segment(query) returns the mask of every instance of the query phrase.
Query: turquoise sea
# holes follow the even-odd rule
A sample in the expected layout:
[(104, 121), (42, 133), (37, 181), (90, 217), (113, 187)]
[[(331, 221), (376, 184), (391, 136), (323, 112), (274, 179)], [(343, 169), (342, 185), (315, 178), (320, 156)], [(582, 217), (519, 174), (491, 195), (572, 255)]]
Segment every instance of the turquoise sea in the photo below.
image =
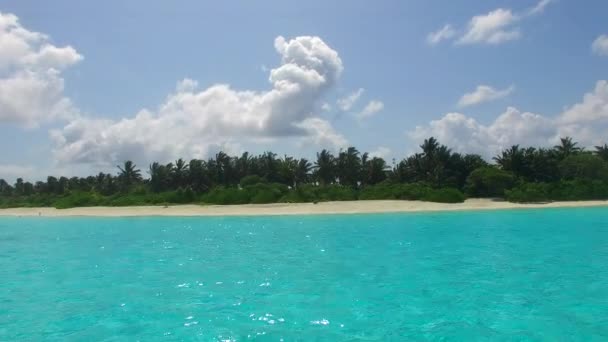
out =
[(0, 218), (0, 341), (413, 341), (434, 340), (457, 341), (608, 341), (608, 208), (582, 208), (405, 214), (199, 218), (192, 217), (164, 218)]

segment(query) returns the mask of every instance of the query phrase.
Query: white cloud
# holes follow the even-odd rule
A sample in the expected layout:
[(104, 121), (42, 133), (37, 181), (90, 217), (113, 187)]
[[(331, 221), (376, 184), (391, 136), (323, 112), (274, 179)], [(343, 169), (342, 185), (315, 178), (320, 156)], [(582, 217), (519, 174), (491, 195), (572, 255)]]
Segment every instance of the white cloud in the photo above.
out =
[(187, 78), (185, 78), (177, 83), (176, 88), (175, 88), (177, 93), (186, 93), (195, 91), (198, 87), (199, 86), (198, 81)]
[(527, 112), (523, 112), (511, 107), (489, 124), (485, 125), (472, 118), (460, 113), (449, 113), (440, 119), (431, 121), (428, 125), (418, 126), (412, 131), (408, 132), (408, 137), (417, 143), (428, 137), (433, 136), (443, 143), (461, 152), (478, 153), (487, 158), (495, 156), (498, 152), (515, 144), (519, 144), (523, 146), (551, 146), (558, 142), (559, 137), (570, 136), (584, 146), (590, 146), (604, 144), (608, 138), (605, 134), (608, 130), (608, 81), (598, 81), (593, 92), (584, 95), (582, 102), (574, 105), (556, 117), (549, 117)]
[(384, 146), (379, 146), (377, 149), (369, 153), (370, 157), (376, 157), (380, 158), (385, 159), (385, 160), (391, 156), (392, 152), (393, 151), (389, 148)]
[(442, 41), (443, 40), (447, 40), (452, 38), (456, 35), (456, 31), (453, 29), (451, 25), (447, 24), (437, 31), (428, 34), (427, 39), (427, 43), (431, 45), (435, 45)]
[(82, 56), (71, 46), (59, 47), (49, 44), (49, 37), (43, 34), (25, 29), (20, 23), (17, 16), (0, 12), (0, 122), (11, 122), (33, 127), (43, 122), (47, 122), (59, 118), (69, 118), (74, 116), (76, 112), (69, 99), (64, 96), (64, 81), (62, 75), (64, 69), (82, 60)]
[(215, 85), (203, 90), (198, 89), (195, 81), (187, 79), (179, 83), (176, 89), (156, 111), (144, 109), (132, 117), (115, 120), (80, 118), (72, 121), (62, 129), (53, 131), (51, 135), (54, 145), (54, 155), (57, 160), (64, 163), (78, 163), (111, 164), (124, 160), (147, 162), (154, 160), (165, 161), (180, 157), (206, 157), (213, 151), (227, 144), (231, 146), (258, 141), (269, 138), (290, 138), (300, 141), (306, 141), (327, 147), (346, 146), (346, 139), (334, 130), (330, 123), (314, 114), (327, 90), (332, 87), (344, 69), (339, 54), (317, 37), (304, 36), (289, 40), (279, 36), (275, 41), (275, 48), (281, 57), (281, 64), (270, 71), (271, 88), (266, 91), (236, 90), (227, 85)]
[[(484, 14), (473, 16), (467, 24), (466, 28), (459, 30), (454, 29), (451, 25), (447, 24), (441, 29), (435, 32), (430, 33), (427, 37), (427, 42), (431, 45), (435, 45), (444, 40), (449, 40), (454, 39), (456, 44), (460, 45), (483, 44), (497, 45), (502, 43), (519, 39), (522, 35), (521, 30), (518, 23), (527, 18), (544, 12), (545, 8), (554, 0), (540, 0), (535, 6), (519, 14), (513, 13), (512, 9), (499, 8)], [(457, 34), (460, 30), (461, 34)]]
[(508, 9), (499, 8), (484, 15), (475, 16), (469, 21), (466, 33), (457, 40), (457, 44), (474, 44), (478, 43), (497, 44), (511, 40), (518, 39), (521, 34), (519, 29), (512, 25), (519, 19)]
[(523, 113), (514, 108), (508, 108), (506, 112), (502, 114), (493, 122), (489, 125), (484, 125), (472, 118), (460, 113), (449, 113), (439, 120), (433, 120), (426, 126), (417, 126), (415, 130), (407, 134), (415, 142), (419, 142), (426, 138), (433, 136), (441, 142), (460, 152), (477, 153), (489, 159), (505, 148), (515, 144), (530, 145), (534, 146), (541, 145), (546, 145), (548, 141), (555, 137), (555, 129), (552, 121), (539, 115), (531, 113)]
[(331, 147), (335, 149), (346, 148), (349, 142), (339, 133), (333, 128), (329, 122), (320, 118), (315, 117), (311, 118), (308, 118), (296, 125), (307, 132), (307, 136), (304, 140), (304, 143), (311, 143), (320, 146), (324, 146)]
[(359, 99), (364, 92), (365, 91), (363, 88), (359, 88), (359, 89), (345, 97), (337, 100), (337, 104), (340, 109), (340, 110), (345, 111), (345, 112), (350, 110)]
[(370, 117), (383, 110), (384, 106), (383, 102), (375, 100), (372, 100), (367, 104), (361, 112), (357, 113), (357, 118), (360, 119), (364, 119)]
[(604, 144), (608, 142), (608, 137), (605, 132), (608, 132), (608, 81), (602, 80), (596, 83), (595, 89), (591, 92), (584, 95), (582, 102), (576, 104), (568, 108), (558, 117), (556, 121), (560, 135), (564, 135), (576, 137), (581, 143), (587, 146)]
[(458, 104), (459, 107), (465, 107), (475, 105), (486, 102), (492, 101), (503, 98), (507, 96), (513, 92), (514, 88), (515, 87), (511, 86), (505, 89), (501, 90), (496, 89), (490, 86), (484, 85), (479, 85), (473, 92), (467, 93), (462, 96), (459, 101)]
[(327, 112), (332, 110), (332, 106), (329, 103), (325, 102), (321, 105), (321, 108), (322, 110)]
[(592, 44), (592, 50), (595, 54), (603, 56), (608, 56), (608, 35), (604, 34), (602, 34), (597, 39), (596, 38)]
[(553, 2), (553, 0), (541, 0), (532, 8), (528, 10), (527, 14), (529, 15), (533, 15), (542, 13), (549, 4)]

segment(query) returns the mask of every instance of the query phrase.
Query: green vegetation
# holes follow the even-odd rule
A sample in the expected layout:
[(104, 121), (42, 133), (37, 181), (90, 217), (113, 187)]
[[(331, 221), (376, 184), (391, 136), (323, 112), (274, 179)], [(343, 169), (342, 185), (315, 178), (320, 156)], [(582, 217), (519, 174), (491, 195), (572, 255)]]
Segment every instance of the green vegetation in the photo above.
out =
[(180, 159), (170, 164), (152, 163), (147, 172), (150, 177), (144, 178), (140, 169), (130, 160), (119, 166), (117, 175), (105, 173), (87, 177), (47, 177), (46, 181), (27, 182), (20, 178), (12, 185), (0, 178), (0, 207), (27, 207), (50, 206), (54, 207), (159, 205), (193, 203), (208, 204), (282, 203), (389, 199), (402, 200), (417, 200), (450, 203), (463, 202), (466, 196), (502, 198), (515, 202), (541, 202), (559, 200), (608, 199), (608, 145), (597, 146), (593, 152), (585, 151), (569, 138), (561, 139), (560, 144), (550, 149), (513, 146), (503, 151), (493, 159), (495, 165), (490, 165), (478, 155), (455, 153), (432, 137), (421, 145), (421, 153), (416, 153), (389, 167), (384, 159), (370, 156), (351, 147), (335, 155), (326, 150), (319, 152), (314, 163), (303, 158), (299, 159), (288, 156), (280, 158), (270, 151), (254, 157), (247, 152), (236, 158), (222, 152), (207, 160), (194, 159), (189, 162)]
[(493, 166), (489, 166), (485, 167), (480, 167), (469, 174), (465, 188), (467, 195), (474, 197), (502, 197), (507, 189), (512, 188), (515, 182), (515, 178), (512, 173), (505, 171)]

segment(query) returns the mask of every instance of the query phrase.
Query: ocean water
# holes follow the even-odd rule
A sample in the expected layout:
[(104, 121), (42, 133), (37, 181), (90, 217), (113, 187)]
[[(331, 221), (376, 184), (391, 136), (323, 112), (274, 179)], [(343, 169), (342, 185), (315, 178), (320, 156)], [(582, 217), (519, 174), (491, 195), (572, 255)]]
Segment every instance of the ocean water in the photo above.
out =
[(206, 218), (0, 218), (0, 341), (413, 341), (434, 340), (457, 341), (608, 341), (608, 208), (601, 208), (555, 209), (405, 214)]

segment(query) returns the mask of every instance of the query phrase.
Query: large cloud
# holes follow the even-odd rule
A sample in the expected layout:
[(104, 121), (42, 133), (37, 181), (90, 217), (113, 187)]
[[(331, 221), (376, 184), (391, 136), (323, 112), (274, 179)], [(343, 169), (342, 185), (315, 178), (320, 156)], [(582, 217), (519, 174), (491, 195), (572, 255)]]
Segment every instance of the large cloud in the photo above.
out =
[(32, 127), (44, 122), (59, 118), (67, 118), (75, 115), (75, 111), (70, 102), (63, 94), (64, 86), (64, 81), (61, 74), (64, 69), (84, 59), (73, 47), (59, 47), (52, 45), (49, 41), (49, 37), (43, 34), (25, 29), (15, 15), (0, 13), (0, 123), (7, 122), (17, 123)]
[(129, 159), (138, 161), (165, 160), (178, 157), (203, 157), (222, 146), (282, 137), (289, 137), (331, 147), (342, 147), (347, 141), (332, 128), (329, 122), (314, 115), (324, 95), (340, 76), (344, 68), (339, 55), (318, 37), (303, 36), (288, 41), (282, 37), (275, 38), (275, 48), (281, 57), (281, 64), (270, 72), (269, 81), (272, 86), (270, 90), (260, 92), (236, 90), (227, 85), (215, 85), (199, 91), (196, 81), (186, 80), (179, 83), (176, 89), (158, 109), (154, 111), (144, 109), (132, 117), (116, 121), (81, 118), (71, 122), (62, 129), (51, 132), (55, 146), (54, 153), (59, 162), (107, 164)]
[(551, 146), (558, 142), (559, 137), (570, 136), (586, 147), (606, 143), (608, 137), (608, 81), (598, 81), (593, 91), (584, 95), (582, 102), (574, 105), (556, 117), (548, 117), (541, 115), (527, 112), (523, 112), (511, 107), (489, 124), (485, 125), (472, 118), (460, 113), (449, 113), (440, 119), (431, 121), (428, 125), (418, 126), (412, 131), (408, 132), (408, 136), (415, 142), (419, 142), (426, 138), (433, 136), (443, 143), (460, 152), (478, 153), (489, 159), (502, 150), (516, 144), (520, 144), (524, 146)]

